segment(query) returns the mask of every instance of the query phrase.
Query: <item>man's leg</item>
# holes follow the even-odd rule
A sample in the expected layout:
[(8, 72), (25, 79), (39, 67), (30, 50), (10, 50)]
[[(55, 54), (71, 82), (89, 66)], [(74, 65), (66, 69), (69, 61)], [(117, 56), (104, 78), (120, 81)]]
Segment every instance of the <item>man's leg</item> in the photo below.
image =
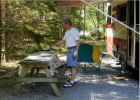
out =
[(71, 79), (71, 81), (74, 81), (76, 78), (77, 71), (76, 67), (72, 67), (71, 70), (72, 74)]
[(73, 86), (73, 85), (75, 82), (77, 72), (77, 68), (75, 67), (71, 67), (71, 76), (70, 81), (68, 81), (65, 85), (64, 83), (64, 87), (69, 87)]
[(67, 55), (67, 67), (68, 65), (71, 69), (71, 75), (70, 82), (66, 82), (68, 83), (64, 84), (64, 87), (68, 87), (73, 86), (73, 84), (75, 81), (76, 76), (77, 72), (77, 67), (76, 69), (77, 65), (77, 58), (75, 58), (73, 57), (74, 51), (74, 49), (70, 49), (72, 50), (68, 50)]

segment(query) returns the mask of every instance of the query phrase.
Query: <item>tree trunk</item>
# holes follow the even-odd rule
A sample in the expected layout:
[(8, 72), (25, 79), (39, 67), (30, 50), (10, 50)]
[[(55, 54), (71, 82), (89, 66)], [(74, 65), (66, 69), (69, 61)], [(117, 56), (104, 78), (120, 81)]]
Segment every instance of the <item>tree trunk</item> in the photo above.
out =
[[(0, 63), (1, 65), (5, 63), (6, 62), (5, 57), (5, 32), (1, 31), (0, 32), (0, 54), (1, 58), (0, 59)], [(5, 21), (4, 21), (6, 13), (5, 14), (6, 10), (6, 0), (0, 0), (0, 27), (3, 28), (4, 28), (5, 24)]]

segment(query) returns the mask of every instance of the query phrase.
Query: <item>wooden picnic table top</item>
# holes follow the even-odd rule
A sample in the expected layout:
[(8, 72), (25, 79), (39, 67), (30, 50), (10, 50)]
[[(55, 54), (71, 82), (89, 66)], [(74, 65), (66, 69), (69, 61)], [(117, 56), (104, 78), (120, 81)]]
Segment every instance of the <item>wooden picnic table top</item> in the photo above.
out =
[(37, 64), (43, 65), (44, 63), (44, 66), (47, 65), (51, 67), (57, 68), (58, 67), (62, 65), (62, 64), (57, 55), (57, 54), (54, 53), (50, 51), (41, 51), (34, 53), (28, 56), (24, 59), (22, 61), (21, 60), (19, 64), (23, 65), (26, 64), (34, 64), (32, 65)]
[(19, 63), (33, 62), (49, 63), (48, 62), (53, 56), (55, 56), (57, 55), (49, 51), (39, 51), (41, 52), (37, 52), (32, 54), (28, 56)]

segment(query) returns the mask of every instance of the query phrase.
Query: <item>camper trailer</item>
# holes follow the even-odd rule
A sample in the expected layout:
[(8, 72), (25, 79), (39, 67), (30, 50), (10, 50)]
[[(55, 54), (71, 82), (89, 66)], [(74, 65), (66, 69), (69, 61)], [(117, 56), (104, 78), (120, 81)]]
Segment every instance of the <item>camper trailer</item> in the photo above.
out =
[[(140, 53), (140, 35), (137, 33), (129, 29), (129, 27), (126, 27), (115, 21), (110, 18), (107, 18), (107, 28), (111, 28), (112, 30), (112, 38), (113, 44), (112, 48), (113, 55), (119, 58), (122, 66), (122, 68), (126, 69), (126, 68), (131, 70), (135, 72), (139, 72), (139, 67), (140, 67), (139, 63)], [(109, 6), (107, 6), (108, 8), (108, 14), (119, 20), (119, 21), (124, 23), (126, 24), (135, 30), (140, 33), (140, 23), (139, 19), (140, 19), (139, 13), (140, 1), (138, 0), (119, 0), (119, 3), (117, 0), (112, 2), (111, 2)]]

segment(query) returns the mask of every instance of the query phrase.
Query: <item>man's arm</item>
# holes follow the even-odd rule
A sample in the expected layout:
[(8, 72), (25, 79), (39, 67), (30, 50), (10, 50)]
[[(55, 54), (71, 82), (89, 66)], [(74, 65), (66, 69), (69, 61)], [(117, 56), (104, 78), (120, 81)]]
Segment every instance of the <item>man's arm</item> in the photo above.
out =
[(77, 53), (80, 46), (80, 40), (76, 40), (76, 45), (77, 43), (76, 48)]
[(78, 52), (80, 45), (80, 40), (76, 40), (77, 46), (76, 44), (76, 49), (74, 53), (74, 57), (77, 58), (78, 56)]
[(57, 41), (56, 45), (60, 45), (66, 41), (64, 40), (62, 40), (58, 42)]

